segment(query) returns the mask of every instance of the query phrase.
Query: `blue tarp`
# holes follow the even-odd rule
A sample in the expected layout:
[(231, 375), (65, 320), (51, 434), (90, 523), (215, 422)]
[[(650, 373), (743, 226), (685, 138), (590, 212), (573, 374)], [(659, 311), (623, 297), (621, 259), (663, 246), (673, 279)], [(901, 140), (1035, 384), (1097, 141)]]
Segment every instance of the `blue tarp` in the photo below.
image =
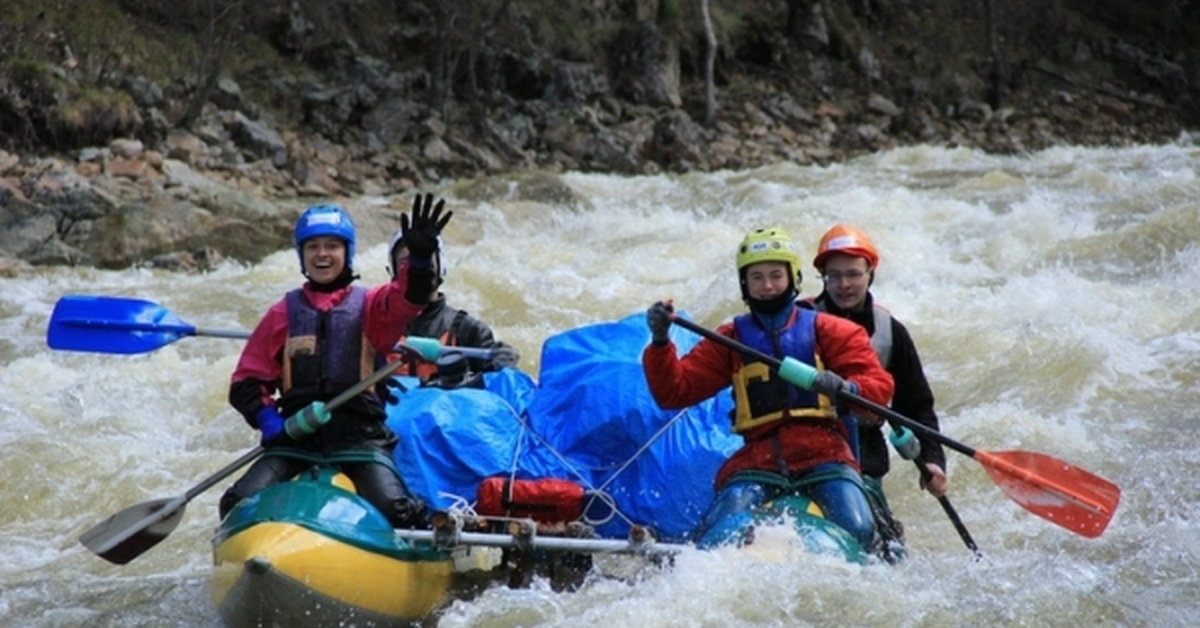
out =
[[(512, 368), (484, 375), (486, 390), (419, 388), (411, 378), (400, 379), (408, 388), (389, 409), (388, 425), (401, 437), (394, 459), (412, 490), (436, 508), (445, 509), (454, 502), (442, 492), (474, 503), (479, 482), (488, 476), (514, 474), (519, 478), (554, 477), (574, 480), (596, 494), (609, 496), (621, 514), (614, 517), (610, 506), (600, 499), (592, 500), (585, 516), (603, 537), (624, 538), (632, 523), (651, 526), (663, 540), (684, 540), (713, 497), (712, 480), (720, 465), (742, 442), (728, 430), (732, 398), (727, 390), (698, 405), (682, 411), (661, 410), (650, 395), (639, 358), (649, 339), (644, 312), (617, 321), (588, 325), (553, 336), (544, 343), (538, 380)], [(674, 326), (671, 335), (683, 354), (697, 342), (698, 336)]]

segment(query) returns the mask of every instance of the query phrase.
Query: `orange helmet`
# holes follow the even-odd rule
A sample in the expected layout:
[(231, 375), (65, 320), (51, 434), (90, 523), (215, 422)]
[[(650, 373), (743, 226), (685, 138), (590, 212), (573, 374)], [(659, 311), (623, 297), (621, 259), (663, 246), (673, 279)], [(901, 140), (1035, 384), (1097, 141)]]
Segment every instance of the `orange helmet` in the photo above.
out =
[(836, 224), (823, 235), (818, 246), (818, 252), (812, 263), (822, 273), (827, 259), (834, 254), (843, 254), (865, 258), (871, 269), (875, 269), (879, 262), (879, 254), (872, 241), (866, 233), (854, 226), (845, 224)]

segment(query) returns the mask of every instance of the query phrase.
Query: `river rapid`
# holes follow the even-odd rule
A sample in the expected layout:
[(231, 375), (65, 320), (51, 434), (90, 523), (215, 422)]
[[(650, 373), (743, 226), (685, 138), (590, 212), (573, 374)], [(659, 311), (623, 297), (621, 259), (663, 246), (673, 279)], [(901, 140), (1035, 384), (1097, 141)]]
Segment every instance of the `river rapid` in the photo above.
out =
[[(994, 156), (963, 149), (904, 148), (824, 168), (783, 164), (751, 171), (632, 178), (584, 174), (560, 175), (583, 202), (572, 205), (505, 199), (466, 201), (476, 182), (458, 181), (435, 190), (456, 213), (445, 234), (450, 302), (486, 320), (522, 353), (522, 368), (536, 376), (542, 340), (566, 328), (623, 317), (668, 296), (706, 326), (742, 311), (733, 265), (735, 246), (750, 228), (783, 225), (802, 248), (805, 295), (820, 289), (810, 262), (822, 231), (843, 220), (870, 232), (883, 256), (873, 292), (913, 333), (934, 391), (944, 433), (978, 450), (1034, 450), (1071, 462), (1122, 486), (1121, 506), (1103, 537), (1086, 539), (1020, 509), (972, 459), (949, 450), (950, 498), (985, 556), (976, 562), (934, 499), (918, 490), (915, 468), (895, 458), (885, 485), (894, 510), (906, 525), (910, 559), (900, 566), (857, 566), (803, 554), (784, 540), (762, 535), (774, 556), (731, 550), (683, 553), (670, 570), (638, 570), (633, 577), (596, 579), (575, 592), (554, 592), (542, 582), (527, 590), (490, 588), (469, 602), (456, 602), (428, 624), (441, 627), (592, 626), (887, 626), (1192, 626), (1200, 614), (1200, 503), (1198, 421), (1200, 417), (1200, 148), (1184, 140), (1177, 145), (1115, 149), (1058, 148), (1027, 156)], [(44, 338), (55, 301), (68, 293), (148, 298), (200, 328), (250, 330), (269, 305), (301, 281), (295, 251), (282, 251), (253, 266), (228, 264), (206, 274), (49, 267), (0, 283), (0, 455), (6, 466), (0, 481), (0, 626), (41, 627), (220, 626), (207, 584), (220, 485), (192, 500), (180, 525), (166, 540), (126, 566), (110, 565), (79, 545), (78, 536), (111, 514), (140, 501), (179, 495), (254, 446), (258, 438), (226, 403), (227, 383), (241, 345), (237, 340), (189, 337), (153, 352), (128, 356), (50, 351)], [(368, 284), (384, 280), (385, 244), (360, 245), (356, 266)], [(409, 199), (355, 198), (345, 202), (386, 209), (407, 206)]]

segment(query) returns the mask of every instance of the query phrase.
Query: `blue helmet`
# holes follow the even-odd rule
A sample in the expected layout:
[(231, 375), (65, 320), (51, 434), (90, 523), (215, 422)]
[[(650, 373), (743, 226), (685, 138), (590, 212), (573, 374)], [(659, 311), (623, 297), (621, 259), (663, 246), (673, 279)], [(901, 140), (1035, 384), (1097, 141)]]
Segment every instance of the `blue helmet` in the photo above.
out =
[(352, 269), (356, 246), (356, 232), (350, 217), (342, 207), (335, 205), (316, 205), (308, 208), (298, 219), (294, 232), (295, 247), (300, 258), (302, 273), (304, 269), (304, 264), (302, 248), (305, 241), (318, 236), (332, 236), (342, 239), (346, 246), (346, 268)]

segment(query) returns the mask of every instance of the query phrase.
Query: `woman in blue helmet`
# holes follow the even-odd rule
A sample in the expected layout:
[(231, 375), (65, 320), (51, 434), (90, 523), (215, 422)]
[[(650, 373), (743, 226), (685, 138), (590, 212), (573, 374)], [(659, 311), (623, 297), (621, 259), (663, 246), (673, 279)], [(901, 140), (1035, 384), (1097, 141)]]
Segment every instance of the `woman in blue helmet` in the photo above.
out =
[(396, 527), (424, 526), (425, 505), (410, 493), (391, 460), (397, 436), (386, 426), (382, 400), (371, 390), (338, 407), (321, 430), (299, 441), (284, 432), (284, 418), (307, 408), (319, 414), (328, 413), (323, 404), (370, 375), (428, 301), (435, 284), (433, 259), (438, 249), (439, 235), (453, 213), (442, 214), (444, 200), (434, 206), (432, 195), (416, 195), (410, 223), (406, 214), (400, 220), (411, 257), (389, 283), (369, 289), (352, 286), (356, 233), (349, 215), (337, 205), (310, 206), (299, 218), (293, 238), (306, 282), (270, 308), (252, 333), (231, 379), (229, 400), (251, 426), (259, 430), (266, 452), (222, 497), (219, 510), (222, 518), (240, 501), (275, 483), (288, 479), (312, 465), (315, 460), (333, 460), (353, 482), (359, 494), (376, 506)]

